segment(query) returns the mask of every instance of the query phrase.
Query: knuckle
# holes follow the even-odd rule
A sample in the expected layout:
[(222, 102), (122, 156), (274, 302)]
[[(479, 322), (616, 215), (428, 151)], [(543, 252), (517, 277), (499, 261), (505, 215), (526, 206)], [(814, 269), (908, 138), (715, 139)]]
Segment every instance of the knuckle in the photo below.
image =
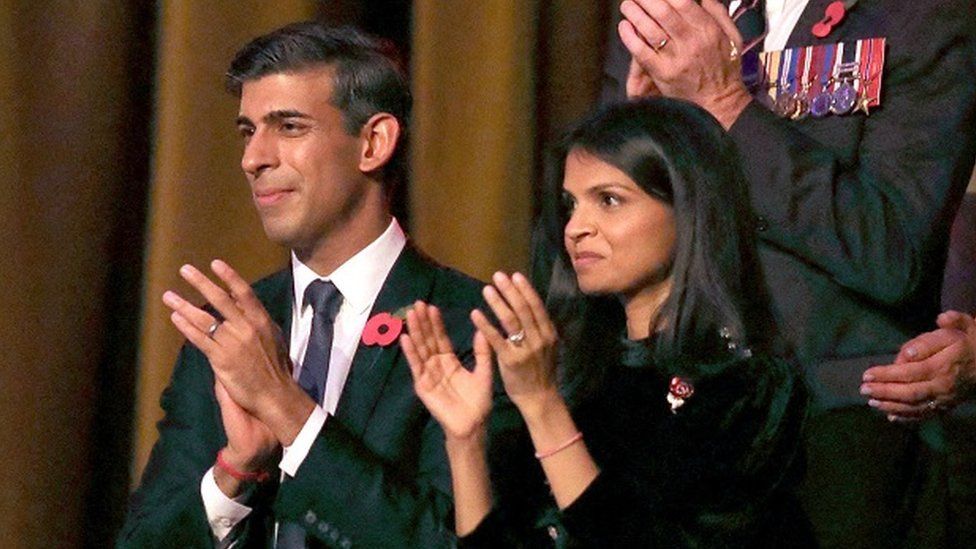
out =
[(941, 382), (936, 384), (936, 389), (938, 393), (945, 395), (954, 394), (957, 388), (957, 384), (955, 378), (947, 378)]
[(268, 318), (262, 317), (255, 321), (255, 328), (262, 333), (272, 333), (272, 324)]
[(244, 341), (250, 341), (256, 339), (257, 335), (257, 331), (252, 325), (248, 323), (243, 326), (240, 330), (241, 336)]

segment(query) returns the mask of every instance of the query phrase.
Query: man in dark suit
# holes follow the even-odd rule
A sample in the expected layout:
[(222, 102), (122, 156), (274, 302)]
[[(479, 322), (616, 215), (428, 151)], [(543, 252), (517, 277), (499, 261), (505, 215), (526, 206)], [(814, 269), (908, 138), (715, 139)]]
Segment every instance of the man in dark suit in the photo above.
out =
[(454, 347), (469, 356), (473, 331), (466, 315), (480, 304), (480, 283), (432, 262), (411, 246), (388, 208), (390, 188), (404, 166), (402, 141), (411, 109), (408, 85), (397, 64), (379, 44), (352, 29), (333, 29), (313, 22), (290, 25), (252, 41), (237, 54), (228, 73), (228, 88), (240, 97), (238, 127), (244, 141), (242, 165), (267, 236), (292, 250), (291, 266), (249, 287), (224, 261), (210, 264), (223, 287), (189, 265), (180, 273), (210, 304), (200, 309), (171, 291), (163, 295), (175, 325), (188, 339), (161, 403), (165, 413), (158, 440), (118, 541), (119, 547), (352, 547), (438, 547), (453, 544), (451, 483), (440, 429), (414, 395), (411, 376), (397, 341), (403, 311), (418, 299), (437, 305), (444, 313)]
[[(951, 491), (936, 422), (908, 425), (905, 421), (929, 418), (959, 400), (953, 388), (971, 372), (897, 369), (885, 377), (871, 366), (890, 365), (902, 342), (930, 328), (939, 310), (939, 289), (951, 221), (967, 184), (976, 151), (976, 91), (968, 77), (976, 72), (976, 53), (970, 4), (959, 1), (847, 1), (844, 16), (816, 25), (828, 16), (829, 0), (719, 3), (715, 0), (627, 0), (620, 5), (623, 15), (609, 73), (621, 95), (663, 94), (695, 102), (713, 113), (739, 148), (757, 222), (764, 272), (783, 330), (805, 368), (813, 397), (813, 409), (806, 431), (808, 470), (800, 495), (820, 542), (826, 546), (941, 546), (953, 542), (945, 497)], [(852, 56), (857, 39), (886, 38), (883, 63), (858, 79), (880, 82), (880, 104), (858, 111), (815, 117), (798, 109), (779, 116), (749, 93), (740, 76), (741, 51), (747, 46), (729, 13), (751, 5), (769, 32), (756, 46), (771, 51), (801, 46), (846, 43)]]

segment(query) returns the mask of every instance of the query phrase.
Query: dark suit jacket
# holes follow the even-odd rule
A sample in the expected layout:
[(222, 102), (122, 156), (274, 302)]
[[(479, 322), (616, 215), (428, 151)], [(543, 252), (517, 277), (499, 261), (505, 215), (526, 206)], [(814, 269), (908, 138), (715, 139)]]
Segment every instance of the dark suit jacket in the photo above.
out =
[[(297, 522), (305, 526), (312, 546), (439, 547), (453, 544), (451, 484), (441, 430), (414, 394), (410, 371), (397, 343), (384, 347), (359, 345), (335, 415), (329, 418), (295, 477), (279, 487), (275, 481), (259, 488), (247, 503), (255, 509), (240, 527), (238, 547), (268, 547), (275, 519)], [(161, 399), (165, 417), (159, 424), (160, 434), (118, 541), (118, 547), (210, 547), (214, 544), (200, 496), (200, 482), (226, 440), (213, 390), (214, 379), (209, 363), (197, 349), (187, 344), (181, 352), (170, 384)], [(481, 306), (479, 282), (430, 261), (408, 244), (392, 269), (370, 313), (393, 312), (420, 299), (440, 306), (453, 344), (462, 360), (470, 355), (473, 328), (467, 317), (470, 309)], [(256, 294), (285, 333), (289, 332), (293, 298), (291, 272), (288, 268), (254, 284)]]
[[(861, 0), (825, 40), (812, 37), (811, 29), (831, 0), (810, 0), (788, 41), (787, 48), (885, 36), (887, 44), (880, 105), (867, 116), (860, 114), (794, 121), (778, 118), (758, 103), (751, 104), (728, 131), (740, 151), (754, 211), (764, 272), (785, 338), (792, 342), (806, 369), (815, 414), (807, 427), (809, 470), (804, 494), (810, 515), (824, 546), (884, 546), (899, 542), (935, 547), (948, 542), (945, 498), (949, 490), (937, 425), (916, 428), (892, 424), (865, 405), (867, 398), (858, 394), (862, 372), (871, 365), (888, 364), (904, 341), (934, 327), (950, 225), (971, 173), (976, 146), (976, 28), (971, 3), (958, 0)], [(607, 86), (622, 98), (629, 58), (614, 39), (609, 57)]]

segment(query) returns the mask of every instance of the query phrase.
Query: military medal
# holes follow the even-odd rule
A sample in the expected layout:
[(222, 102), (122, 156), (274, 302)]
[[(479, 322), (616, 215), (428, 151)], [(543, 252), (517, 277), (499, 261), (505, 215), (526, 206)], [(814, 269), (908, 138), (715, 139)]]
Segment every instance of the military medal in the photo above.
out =
[(773, 104), (773, 110), (778, 116), (786, 118), (792, 118), (797, 112), (796, 77), (796, 67), (799, 56), (799, 50), (784, 50), (778, 63), (776, 64), (779, 70), (777, 81), (775, 100)]
[(821, 118), (829, 114), (832, 97), (829, 91), (829, 87), (833, 84), (832, 71), (834, 56), (836, 49), (836, 45), (825, 45), (814, 50), (814, 66), (817, 73), (811, 77), (819, 83), (819, 90), (813, 97), (810, 102), (810, 114), (815, 118)]
[(883, 73), (885, 38), (870, 38), (851, 42), (810, 46), (761, 53), (762, 78), (768, 91), (759, 98), (778, 116), (798, 121), (808, 116), (817, 119), (830, 115), (842, 116), (857, 112), (869, 113), (871, 108), (880, 106), (881, 77)]
[(811, 99), (810, 110), (811, 115), (815, 118), (821, 118), (830, 113), (830, 109), (832, 98), (831, 94), (826, 91), (826, 84), (823, 89)]
[(794, 109), (789, 117), (793, 120), (799, 120), (806, 117), (809, 113), (809, 106), (810, 102), (808, 96), (810, 85), (808, 76), (811, 64), (810, 48), (803, 48), (798, 51), (796, 57), (797, 60), (793, 87)]
[(836, 67), (834, 77), (838, 84), (832, 95), (831, 112), (836, 115), (843, 115), (849, 113), (857, 103), (858, 95), (857, 85), (860, 79), (859, 68), (860, 64), (856, 57), (859, 49), (846, 44), (839, 44), (837, 56), (838, 60), (851, 59), (842, 62)]
[(860, 61), (860, 73), (862, 77), (862, 83), (858, 100), (855, 111), (861, 111), (866, 115), (870, 115), (869, 108), (880, 105), (880, 97), (882, 68), (884, 63), (884, 39), (872, 39), (859, 42), (859, 48), (861, 52), (858, 57)]
[(843, 79), (831, 97), (830, 111), (836, 115), (843, 115), (849, 113), (857, 103), (858, 98), (858, 94), (851, 79)]

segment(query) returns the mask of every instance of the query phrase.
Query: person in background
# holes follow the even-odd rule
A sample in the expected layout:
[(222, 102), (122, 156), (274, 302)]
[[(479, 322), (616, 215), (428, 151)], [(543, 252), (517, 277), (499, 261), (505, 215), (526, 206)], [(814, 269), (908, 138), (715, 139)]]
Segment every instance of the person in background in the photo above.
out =
[[(497, 273), (482, 294), (501, 327), (497, 329), (481, 311), (473, 311), (475, 368), (466, 371), (454, 354), (439, 307), (418, 303), (407, 317), (409, 331), (401, 338), (420, 398), (443, 427), (454, 485), (456, 525), (462, 547), (577, 546), (599, 547), (804, 545), (805, 539), (789, 494), (805, 401), (802, 385), (788, 362), (777, 356), (747, 212), (748, 199), (730, 139), (705, 111), (684, 102), (660, 99), (609, 107), (586, 118), (554, 149), (546, 194), (544, 253), (556, 256), (545, 304), (524, 275)], [(504, 393), (492, 398), (492, 357), (496, 356)]]
[[(804, 431), (807, 472), (798, 495), (824, 547), (941, 547), (969, 542), (952, 530), (975, 515), (956, 512), (944, 502), (956, 496), (939, 422), (903, 422), (920, 415), (937, 416), (958, 403), (962, 393), (951, 390), (966, 381), (962, 368), (887, 369), (882, 388), (876, 366), (891, 365), (902, 343), (930, 329), (939, 310), (939, 294), (950, 226), (972, 171), (976, 146), (976, 90), (967, 77), (976, 73), (976, 22), (968, 1), (921, 1), (735, 0), (726, 4), (711, 0), (628, 0), (620, 3), (619, 39), (611, 42), (607, 80), (619, 98), (658, 95), (689, 100), (705, 108), (721, 123), (737, 146), (749, 188), (764, 275), (785, 337), (794, 345), (812, 390), (812, 413)], [(894, 398), (894, 391), (922, 381), (926, 389)]]

